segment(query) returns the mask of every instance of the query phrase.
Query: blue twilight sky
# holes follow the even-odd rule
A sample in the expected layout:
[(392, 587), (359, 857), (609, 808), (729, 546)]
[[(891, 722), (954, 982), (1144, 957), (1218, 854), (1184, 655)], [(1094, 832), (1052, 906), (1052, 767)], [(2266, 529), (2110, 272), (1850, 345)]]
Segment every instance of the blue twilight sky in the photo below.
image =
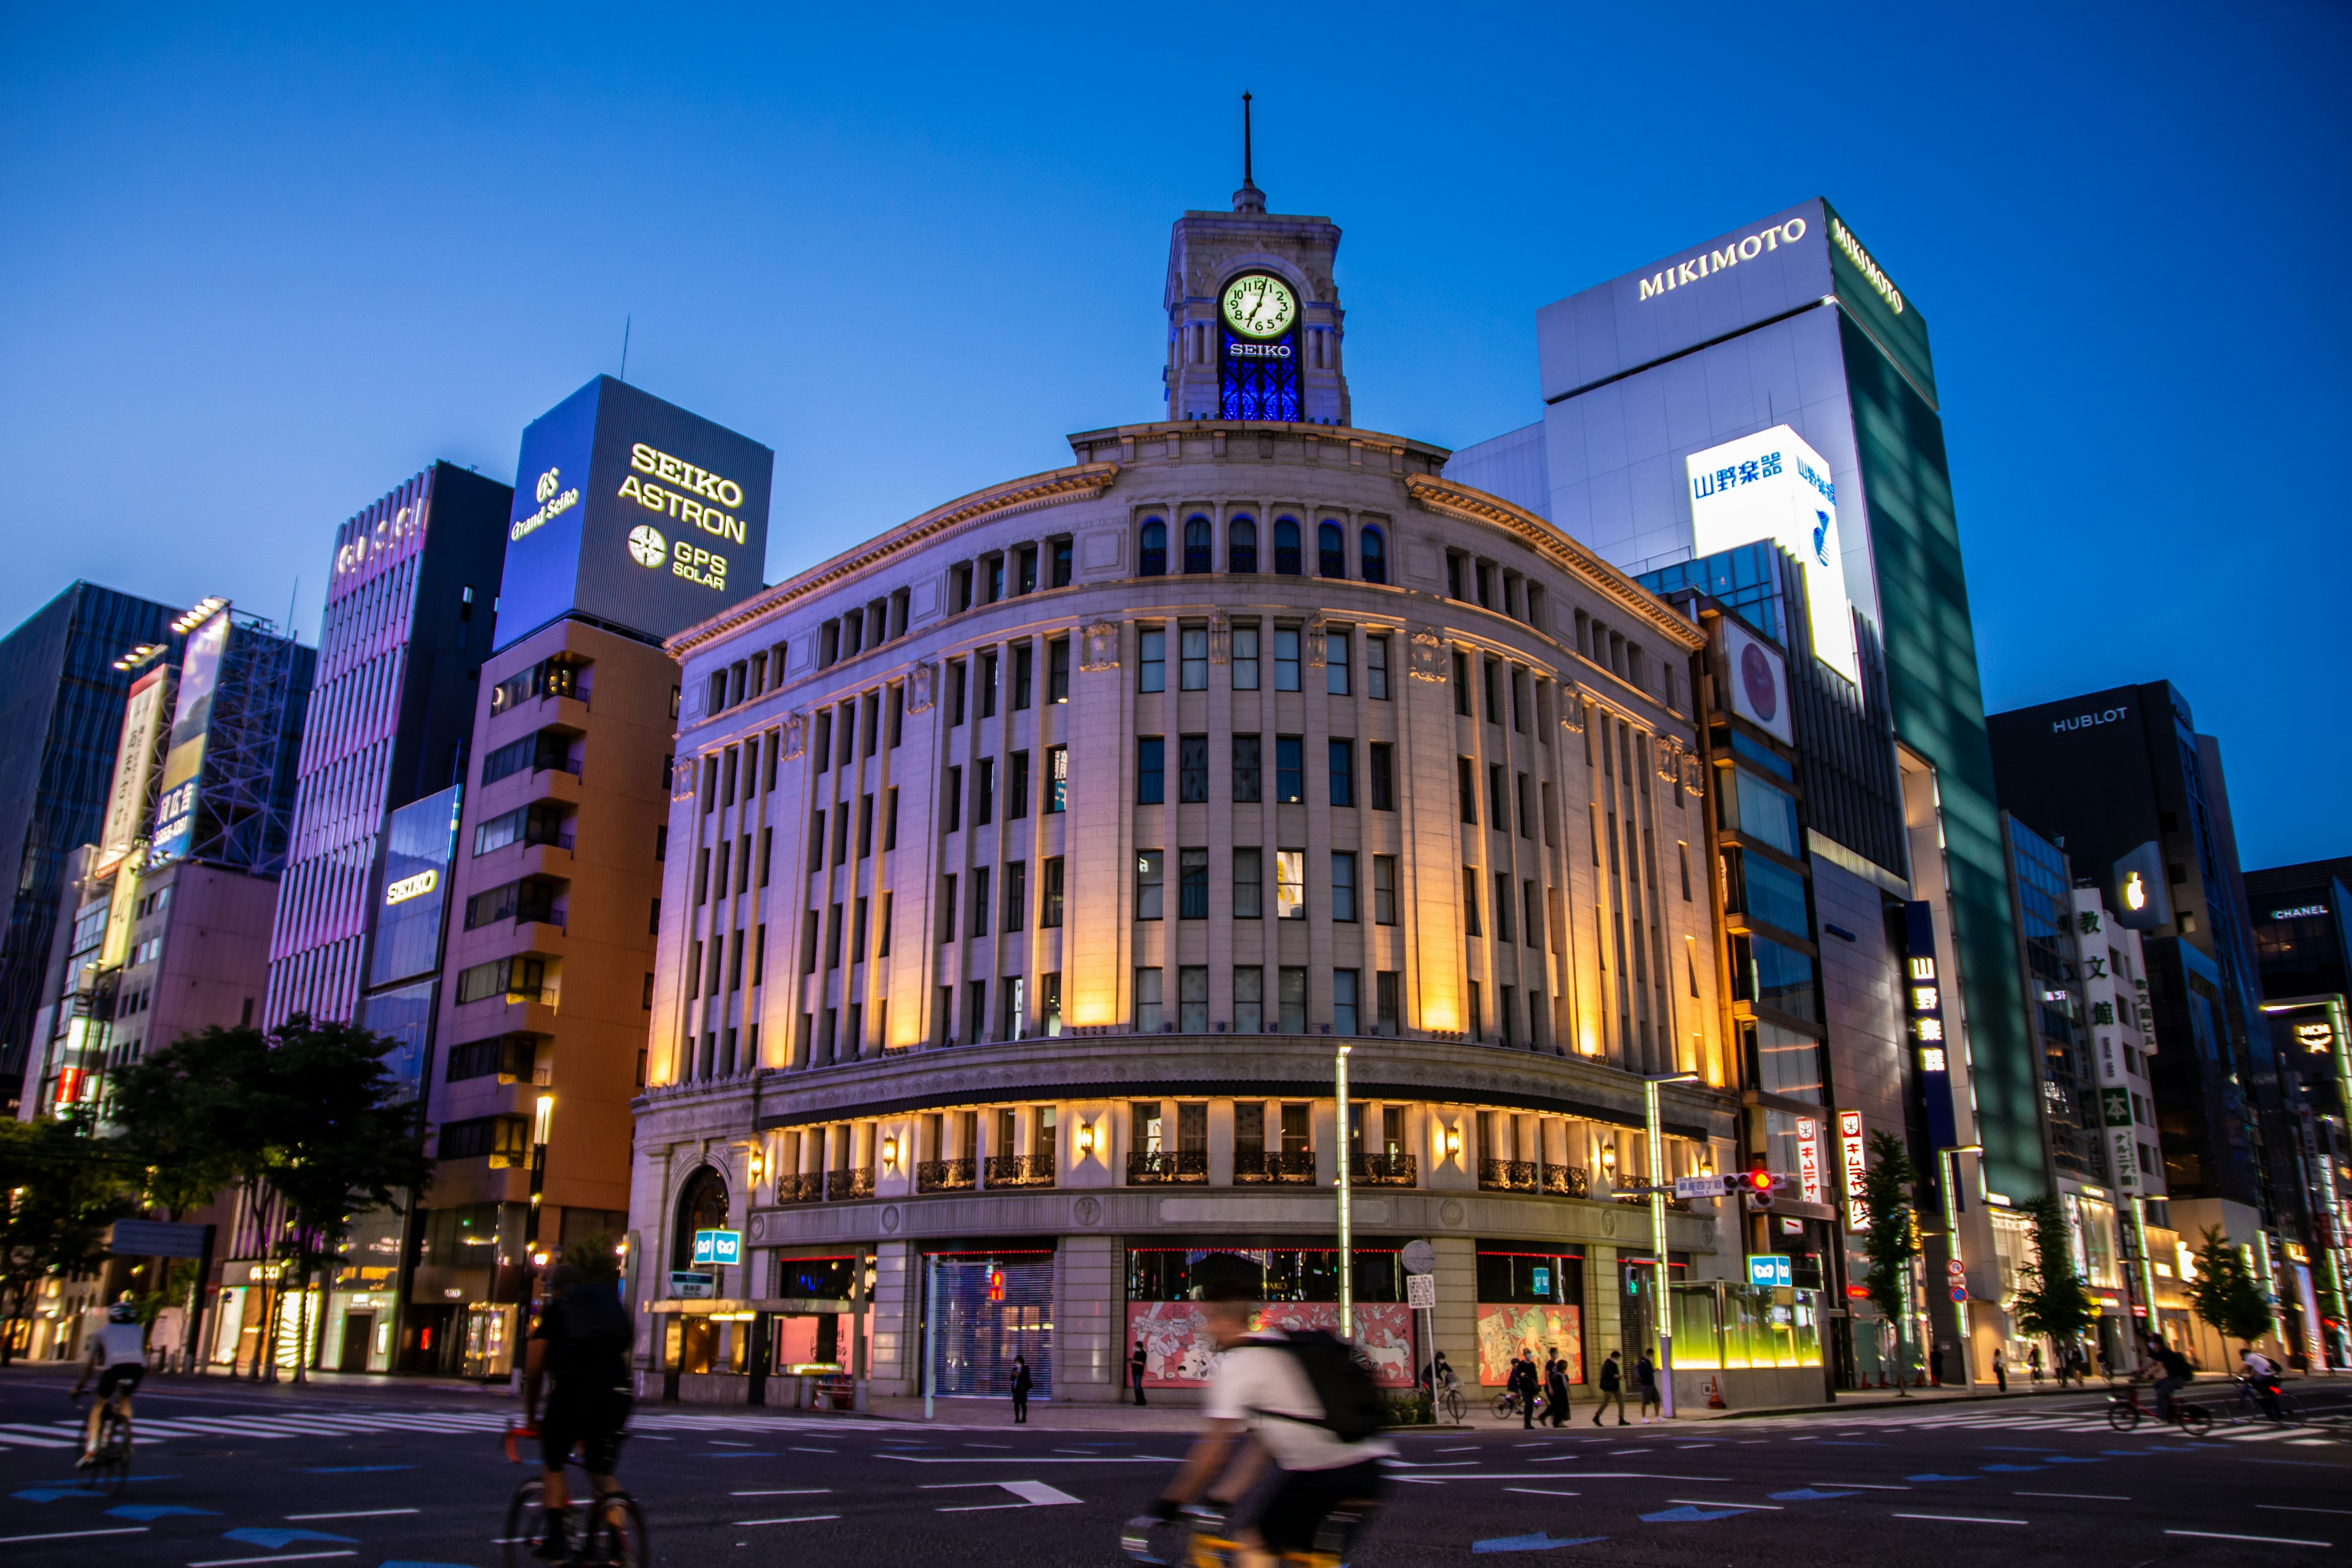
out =
[(634, 317), (629, 379), (777, 449), (772, 582), (955, 494), (1068, 461), (1066, 432), (1159, 416), (1167, 226), (1182, 208), (1224, 206), (1239, 174), (1235, 94), (1258, 94), (1258, 179), (1276, 209), (1335, 218), (1357, 422), (1458, 447), (1536, 418), (1535, 308), (1811, 195), (1830, 196), (1932, 325), (1990, 708), (2168, 676), (2222, 742), (2248, 865), (2352, 852), (2342, 810), (2352, 728), (2317, 724), (2333, 658), (2314, 637), (2352, 573), (2345, 521), (2349, 11), (2260, 1), (2245, 5), (1071, 7), (1067, 8), (296, 7), (210, 21), (173, 10), (12, 6), (0, 28), (0, 449), (4, 626), (79, 575), (173, 603), (217, 593), (295, 621), (314, 640), (332, 527), (437, 456), (511, 479), (521, 427), (597, 371), (617, 370), (624, 317)]

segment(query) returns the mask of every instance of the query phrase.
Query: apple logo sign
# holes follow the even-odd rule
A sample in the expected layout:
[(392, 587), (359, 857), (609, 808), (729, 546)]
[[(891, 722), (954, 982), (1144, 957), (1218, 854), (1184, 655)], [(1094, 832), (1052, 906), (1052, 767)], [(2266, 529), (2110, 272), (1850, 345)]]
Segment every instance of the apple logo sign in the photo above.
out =
[(1740, 677), (1746, 696), (1759, 721), (1769, 724), (1776, 719), (1778, 703), (1776, 685), (1769, 661), (1761, 649), (1751, 643), (1743, 647), (1740, 661)]

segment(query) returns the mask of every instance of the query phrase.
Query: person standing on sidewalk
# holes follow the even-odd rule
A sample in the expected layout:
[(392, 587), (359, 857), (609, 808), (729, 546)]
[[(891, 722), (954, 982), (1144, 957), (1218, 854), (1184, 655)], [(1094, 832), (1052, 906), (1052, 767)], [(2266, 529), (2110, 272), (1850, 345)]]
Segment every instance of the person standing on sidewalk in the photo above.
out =
[(1599, 1373), (1600, 1400), (1592, 1423), (1600, 1426), (1612, 1403), (1615, 1405), (1619, 1426), (1630, 1425), (1623, 1414), (1622, 1391), (1622, 1370), (1620, 1364), (1620, 1352), (1612, 1350)]
[(1549, 1404), (1549, 1415), (1550, 1426), (1556, 1429), (1564, 1425), (1570, 1407), (1570, 1387), (1567, 1373), (1567, 1362), (1554, 1350), (1548, 1353), (1547, 1378), (1547, 1394)]
[(1939, 1387), (1944, 1384), (1945, 1352), (1941, 1342), (1937, 1342), (1931, 1348), (1929, 1362), (1929, 1375), (1932, 1385)]
[(1647, 1425), (1651, 1418), (1649, 1413), (1653, 1406), (1658, 1407), (1663, 1420), (1663, 1407), (1656, 1379), (1656, 1368), (1648, 1349), (1640, 1352), (1634, 1369), (1635, 1379), (1640, 1392), (1641, 1423)]
[(1025, 1355), (1016, 1354), (1011, 1389), (1014, 1425), (1026, 1424), (1029, 1396), (1034, 1385), (1034, 1378), (1025, 1362)]
[(1142, 1406), (1146, 1404), (1144, 1382), (1148, 1365), (1148, 1357), (1144, 1342), (1139, 1338), (1129, 1360), (1131, 1384), (1135, 1405)]
[(2029, 1364), (2032, 1382), (2037, 1385), (2041, 1380), (2042, 1369), (2042, 1359), (2040, 1344), (2036, 1342), (2029, 1347)]
[(1532, 1429), (1535, 1405), (1540, 1389), (1532, 1351), (1521, 1352), (1515, 1360), (1509, 1376), (1510, 1385), (1518, 1395), (1523, 1421), (1523, 1429)]
[(1999, 1393), (2005, 1394), (2007, 1390), (2007, 1370), (2003, 1349), (1997, 1346), (1992, 1353), (1991, 1367)]

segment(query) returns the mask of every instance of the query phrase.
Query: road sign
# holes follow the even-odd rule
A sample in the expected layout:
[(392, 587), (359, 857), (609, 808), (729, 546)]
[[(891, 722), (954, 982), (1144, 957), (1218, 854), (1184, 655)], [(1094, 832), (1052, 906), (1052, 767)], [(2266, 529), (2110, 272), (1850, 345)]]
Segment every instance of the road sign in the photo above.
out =
[(730, 1230), (704, 1229), (694, 1233), (693, 1262), (697, 1265), (734, 1265), (739, 1263), (740, 1255), (740, 1233)]
[(1674, 1194), (1679, 1198), (1720, 1197), (1731, 1190), (1732, 1179), (1720, 1175), (1678, 1176), (1674, 1182)]
[(1947, 1264), (1947, 1274), (1956, 1281), (1963, 1279), (1966, 1272), (1963, 1260), (1957, 1258), (1948, 1258)]
[(1969, 1298), (1967, 1287), (1960, 1283), (1956, 1283), (1950, 1287), (1949, 1295), (1951, 1301), (1956, 1304), (1966, 1302)]
[(675, 1298), (692, 1299), (709, 1299), (713, 1296), (715, 1280), (713, 1275), (705, 1271), (690, 1270), (673, 1270), (670, 1274), (671, 1295)]
[(115, 1256), (200, 1258), (205, 1255), (207, 1235), (211, 1227), (204, 1225), (123, 1219), (113, 1223), (108, 1251)]
[(1415, 1239), (1405, 1244), (1400, 1253), (1400, 1261), (1408, 1276), (1433, 1274), (1435, 1257), (1433, 1247), (1426, 1239)]
[(1747, 1261), (1750, 1285), (1759, 1288), (1782, 1288), (1792, 1286), (1791, 1258), (1787, 1254), (1748, 1255)]
[(1433, 1310), (1436, 1304), (1436, 1286), (1433, 1273), (1407, 1275), (1408, 1308), (1414, 1310)]

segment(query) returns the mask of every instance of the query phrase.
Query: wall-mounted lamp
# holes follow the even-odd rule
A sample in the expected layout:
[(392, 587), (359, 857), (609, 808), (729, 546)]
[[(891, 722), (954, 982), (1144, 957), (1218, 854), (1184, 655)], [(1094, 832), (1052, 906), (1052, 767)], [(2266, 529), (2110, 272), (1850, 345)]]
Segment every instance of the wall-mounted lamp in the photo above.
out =
[(1080, 1121), (1076, 1131), (1076, 1146), (1078, 1155), (1082, 1158), (1092, 1156), (1095, 1146), (1095, 1134), (1090, 1123)]
[(747, 1173), (750, 1183), (755, 1184), (761, 1180), (764, 1163), (761, 1149), (756, 1144), (749, 1150), (747, 1156)]
[(881, 1145), (881, 1161), (885, 1169), (896, 1170), (898, 1160), (898, 1142), (895, 1134), (884, 1136)]
[(1602, 1143), (1600, 1153), (1600, 1163), (1604, 1171), (1613, 1176), (1618, 1162), (1614, 1142)]
[(535, 1252), (531, 1256), (534, 1266), (540, 1268), (546, 1268), (550, 1260), (550, 1255), (543, 1250)]
[(1445, 1153), (1448, 1158), (1458, 1158), (1462, 1146), (1461, 1131), (1458, 1126), (1448, 1126), (1444, 1131), (1444, 1143)]

